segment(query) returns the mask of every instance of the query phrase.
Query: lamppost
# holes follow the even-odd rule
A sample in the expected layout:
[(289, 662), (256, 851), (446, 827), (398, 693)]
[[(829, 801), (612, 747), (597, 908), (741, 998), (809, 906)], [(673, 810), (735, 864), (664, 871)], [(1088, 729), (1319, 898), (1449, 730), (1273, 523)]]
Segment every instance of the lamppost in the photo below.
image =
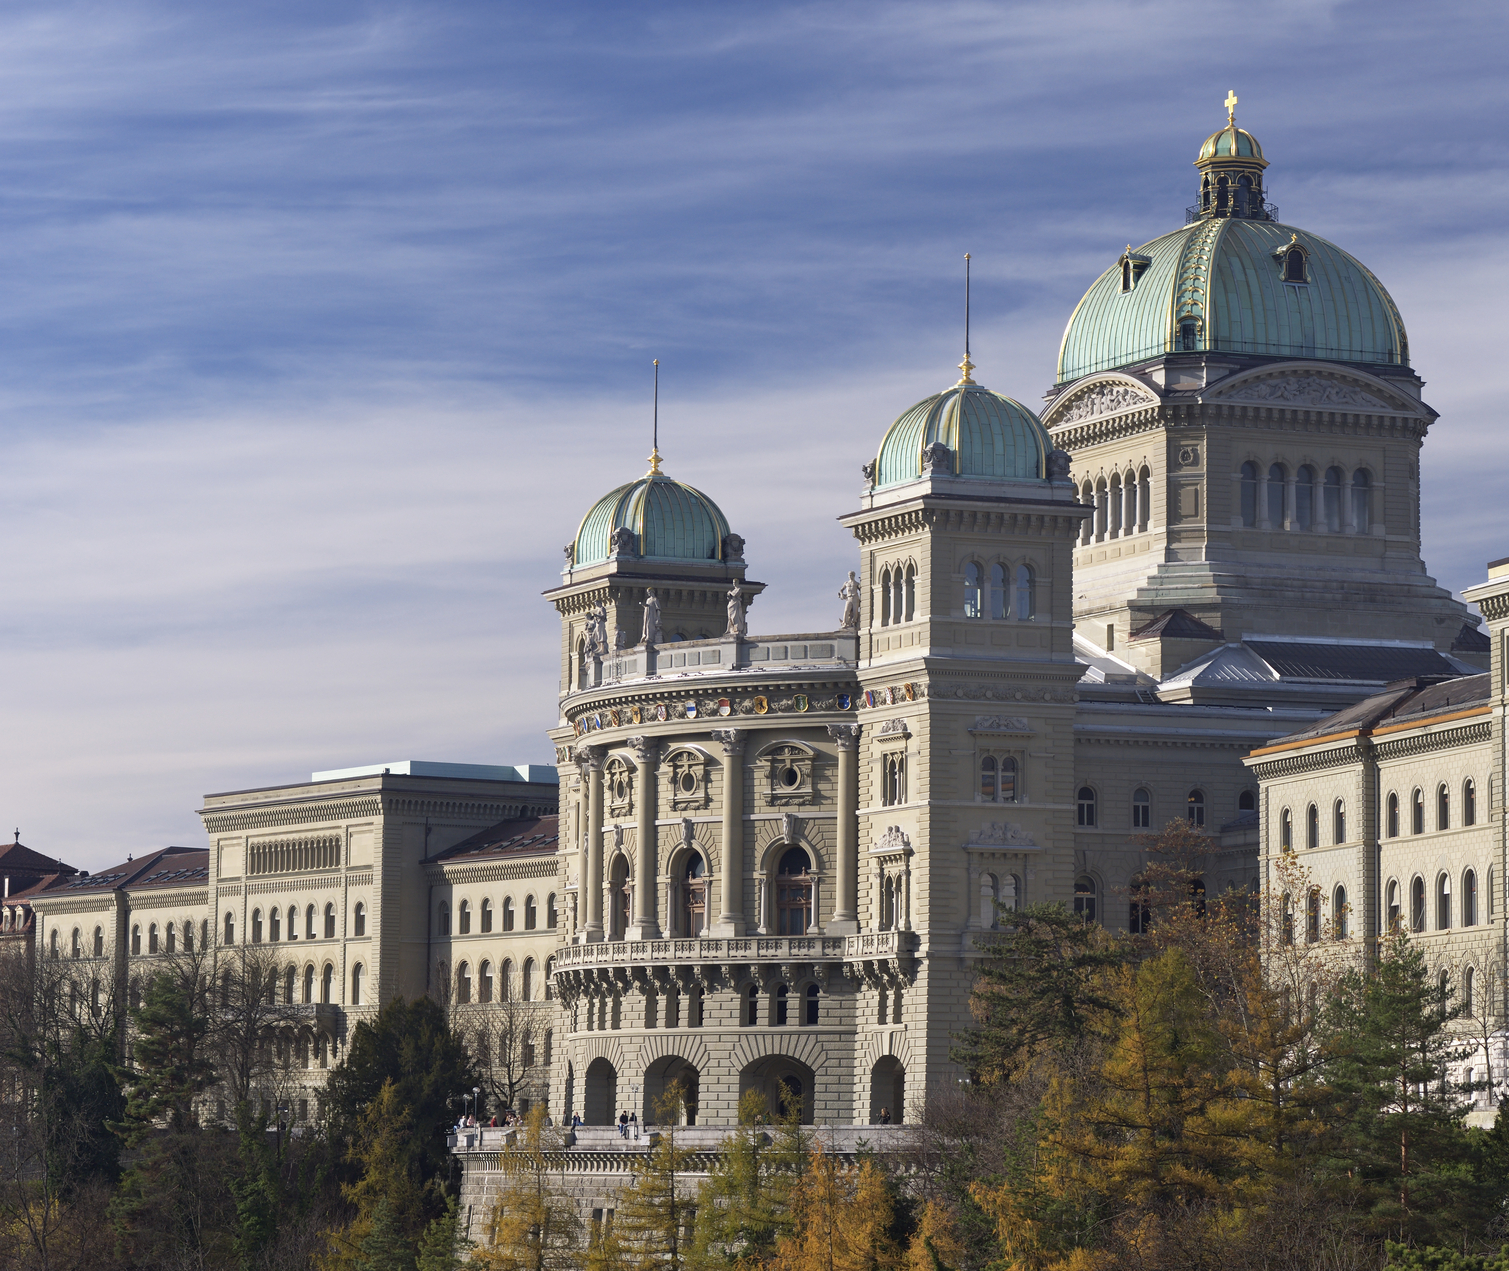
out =
[(277, 1156), (281, 1160), (281, 1143), (285, 1117), (289, 1110), (286, 1104), (280, 1102), (277, 1106), (277, 1127), (276, 1144)]
[(638, 1111), (644, 1110), (640, 1105), (639, 1095), (640, 1087), (638, 1083), (630, 1082), (630, 1108), (635, 1140), (638, 1140), (640, 1132), (640, 1119), (637, 1115)]
[[(472, 1089), (473, 1111), (473, 1117), (477, 1122), (479, 1130), (481, 1125), (480, 1114), (480, 1104), (479, 1099), (481, 1091), (481, 1087), (475, 1087)], [(478, 1140), (480, 1143), (480, 1134)]]

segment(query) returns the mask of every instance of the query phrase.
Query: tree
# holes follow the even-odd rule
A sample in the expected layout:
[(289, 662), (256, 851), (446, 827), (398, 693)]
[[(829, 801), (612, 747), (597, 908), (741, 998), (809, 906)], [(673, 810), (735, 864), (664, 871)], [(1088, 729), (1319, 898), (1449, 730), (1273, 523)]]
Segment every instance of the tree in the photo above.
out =
[(386, 1197), (378, 1200), (370, 1225), (362, 1238), (353, 1265), (353, 1271), (415, 1271), (415, 1257), (412, 1243), (403, 1236), (400, 1223)]
[(536, 1005), (521, 1001), (510, 993), (499, 1001), (484, 1007), (453, 1007), (454, 1029), (465, 1038), (477, 1060), (483, 1086), (494, 1106), (503, 1109), (515, 1108), (521, 1094), (533, 1094), (538, 1078), (536, 1069), (537, 1051), (543, 1036), (540, 1014)]
[(888, 1271), (906, 1266), (905, 1255), (892, 1237), (893, 1200), (882, 1171), (873, 1160), (863, 1159), (856, 1165), (843, 1165), (836, 1156), (817, 1147), (812, 1152), (803, 1187), (792, 1196), (792, 1232), (781, 1241), (771, 1266), (778, 1271)]
[(716, 1160), (699, 1189), (693, 1262), (700, 1266), (712, 1267), (738, 1263), (757, 1264), (773, 1251), (783, 1226), (779, 1195), (771, 1177), (779, 1168), (782, 1154), (775, 1148), (763, 1124), (767, 1103), (762, 1090), (746, 1090), (739, 1103), (737, 1128), (722, 1141)]
[[(459, 1213), (456, 1198), (448, 1195), (446, 1212), (430, 1223), (420, 1241), (416, 1263), (416, 1271), (461, 1271), (463, 1260), (470, 1249), (472, 1242), (464, 1237), (460, 1231)], [(477, 1265), (474, 1261), (466, 1265)], [(575, 1205), (571, 1209), (574, 1216)]]
[[(267, 946), (244, 944), (220, 950), (211, 967), (203, 951), (191, 950), (175, 955), (185, 962), (197, 959), (206, 964), (200, 974), (207, 984), (213, 977), (213, 1009), (209, 1045), (229, 1106), (250, 1105), (258, 1090), (274, 1081), (279, 1073), (274, 1043), (282, 1041), (278, 1034), (299, 1013), (284, 991), (284, 1001), (279, 1001), (279, 968), (276, 956)], [(262, 1096), (269, 1105), (275, 1103), (275, 1092), (269, 1090)]]
[(970, 1000), (976, 1026), (959, 1039), (953, 1055), (983, 1082), (1011, 1079), (1042, 1045), (1072, 1045), (1084, 1036), (1097, 1017), (1114, 1008), (1098, 973), (1124, 962), (1128, 955), (1104, 930), (1057, 905), (1033, 905), (1009, 915), (1011, 925), (987, 944)]
[(560, 1132), (545, 1127), (546, 1113), (544, 1106), (535, 1106), (527, 1116), (516, 1143), (499, 1154), (499, 1167), (505, 1177), (487, 1221), (485, 1242), (473, 1254), (470, 1265), (490, 1271), (571, 1271), (579, 1265), (583, 1229), (576, 1201), (559, 1193), (552, 1185), (550, 1155), (564, 1148)]
[(676, 1129), (684, 1114), (686, 1093), (684, 1085), (676, 1081), (655, 1104), (656, 1124), (661, 1127), (648, 1153), (630, 1160), (631, 1181), (617, 1208), (614, 1234), (630, 1267), (646, 1270), (662, 1268), (671, 1271), (681, 1271), (687, 1264), (696, 1212), (695, 1195), (679, 1175), (684, 1174), (695, 1151), (678, 1146)]

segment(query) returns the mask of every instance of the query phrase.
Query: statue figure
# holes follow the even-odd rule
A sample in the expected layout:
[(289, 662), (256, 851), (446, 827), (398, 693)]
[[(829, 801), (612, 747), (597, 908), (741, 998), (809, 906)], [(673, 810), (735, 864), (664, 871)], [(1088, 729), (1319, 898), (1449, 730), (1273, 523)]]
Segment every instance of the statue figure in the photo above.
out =
[(939, 441), (935, 441), (924, 449), (923, 456), (924, 474), (954, 476), (953, 453), (947, 445)]
[(653, 588), (648, 588), (644, 605), (644, 613), (642, 635), (642, 643), (649, 646), (658, 644), (661, 640), (661, 628), (660, 605)]
[(839, 597), (845, 601), (841, 626), (845, 630), (857, 630), (860, 623), (860, 609), (859, 604), (861, 592), (854, 571), (849, 571), (847, 580), (838, 593)]
[(736, 533), (731, 533), (723, 537), (723, 555), (725, 560), (742, 560), (745, 544), (744, 538)]
[(862, 474), (867, 484), (873, 485), (875, 480), (876, 465), (876, 461), (873, 460), (862, 464)]
[(736, 580), (727, 594), (727, 610), (728, 624), (726, 634), (743, 638), (747, 633), (744, 604), (739, 584)]
[(606, 608), (600, 604), (588, 611), (586, 622), (587, 652), (590, 656), (605, 657), (609, 651), (606, 623)]
[(1048, 453), (1046, 464), (1048, 479), (1055, 481), (1067, 480), (1072, 464), (1072, 460), (1068, 453), (1060, 449), (1054, 449)]
[(610, 540), (612, 555), (617, 556), (634, 556), (636, 542), (634, 532), (625, 527), (618, 527), (611, 533)]

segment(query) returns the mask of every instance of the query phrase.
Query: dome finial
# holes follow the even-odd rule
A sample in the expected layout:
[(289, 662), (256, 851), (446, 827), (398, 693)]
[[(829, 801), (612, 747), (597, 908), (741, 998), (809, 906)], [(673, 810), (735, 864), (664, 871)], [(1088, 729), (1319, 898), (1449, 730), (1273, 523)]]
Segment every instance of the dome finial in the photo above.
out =
[(966, 264), (966, 303), (965, 326), (965, 350), (964, 359), (959, 365), (962, 375), (956, 386), (974, 384), (971, 373), (975, 366), (970, 359), (969, 338), (970, 316), (970, 268), (971, 256), (967, 252), (964, 257)]
[(1234, 125), (1234, 108), (1238, 104), (1239, 99), (1234, 89), (1230, 89), (1224, 103), (1228, 111), (1228, 125)]
[(652, 454), (647, 458), (651, 465), (647, 476), (654, 476), (660, 474), (661, 459), (658, 451), (658, 372), (659, 362), (656, 358), (653, 363), (654, 369), (654, 390), (652, 424), (653, 431), (652, 446)]

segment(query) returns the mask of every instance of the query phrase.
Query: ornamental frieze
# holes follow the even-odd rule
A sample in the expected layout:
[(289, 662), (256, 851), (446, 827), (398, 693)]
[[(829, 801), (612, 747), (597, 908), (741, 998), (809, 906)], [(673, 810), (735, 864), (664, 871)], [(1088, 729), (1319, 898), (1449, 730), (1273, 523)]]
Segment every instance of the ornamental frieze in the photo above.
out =
[(1101, 416), (1110, 415), (1157, 403), (1159, 399), (1150, 391), (1137, 388), (1124, 382), (1096, 384), (1074, 395), (1063, 408), (1049, 410), (1050, 425), (1055, 427)]
[(1219, 395), (1224, 399), (1312, 407), (1399, 410), (1400, 406), (1366, 391), (1360, 386), (1315, 375), (1293, 374), (1246, 381)]

